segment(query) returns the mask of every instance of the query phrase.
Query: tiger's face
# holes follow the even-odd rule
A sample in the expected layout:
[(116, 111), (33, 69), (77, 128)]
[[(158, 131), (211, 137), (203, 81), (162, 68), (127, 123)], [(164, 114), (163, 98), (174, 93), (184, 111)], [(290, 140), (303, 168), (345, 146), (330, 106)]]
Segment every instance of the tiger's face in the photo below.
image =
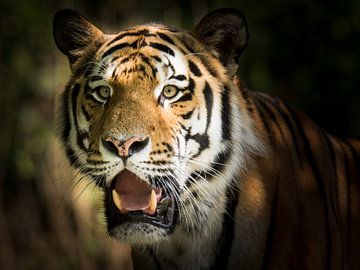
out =
[(74, 166), (103, 189), (105, 193), (105, 211), (109, 233), (114, 237), (133, 243), (153, 243), (165, 238), (179, 226), (189, 229), (206, 217), (201, 212), (204, 207), (211, 207), (212, 197), (221, 183), (209, 185), (209, 181), (221, 174), (223, 169), (220, 164), (231, 154), (230, 140), (233, 136), (230, 127), (232, 115), (229, 93), (232, 86), (229, 70), (214, 52), (192, 35), (161, 25), (144, 25), (111, 35), (104, 34), (80, 15), (72, 11), (60, 11), (55, 17), (54, 24), (55, 39), (59, 47), (70, 59), (73, 75), (62, 97), (62, 105), (59, 111), (60, 134), (68, 157)]

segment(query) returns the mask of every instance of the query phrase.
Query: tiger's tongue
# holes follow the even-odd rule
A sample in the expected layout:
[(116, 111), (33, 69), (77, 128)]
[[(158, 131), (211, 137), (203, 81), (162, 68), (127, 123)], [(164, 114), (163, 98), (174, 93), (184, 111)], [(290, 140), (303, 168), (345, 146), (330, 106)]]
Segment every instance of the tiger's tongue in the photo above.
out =
[(115, 187), (113, 193), (113, 197), (115, 204), (121, 212), (144, 210), (148, 209), (152, 199), (152, 190), (150, 186), (144, 181), (139, 179), (136, 175), (129, 171), (125, 169), (116, 177), (115, 181)]

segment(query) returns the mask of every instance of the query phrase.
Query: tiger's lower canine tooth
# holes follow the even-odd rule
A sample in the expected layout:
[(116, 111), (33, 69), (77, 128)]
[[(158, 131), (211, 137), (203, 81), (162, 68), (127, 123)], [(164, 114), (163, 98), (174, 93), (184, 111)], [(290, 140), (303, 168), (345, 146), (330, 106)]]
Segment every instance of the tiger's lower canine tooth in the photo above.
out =
[(151, 192), (150, 203), (149, 201), (149, 206), (148, 210), (149, 214), (153, 215), (155, 213), (157, 205), (157, 200), (155, 191), (154, 188)]
[(121, 200), (119, 194), (114, 190), (112, 190), (112, 195), (114, 203), (119, 210), (122, 214), (127, 213), (127, 211), (126, 210), (122, 208)]

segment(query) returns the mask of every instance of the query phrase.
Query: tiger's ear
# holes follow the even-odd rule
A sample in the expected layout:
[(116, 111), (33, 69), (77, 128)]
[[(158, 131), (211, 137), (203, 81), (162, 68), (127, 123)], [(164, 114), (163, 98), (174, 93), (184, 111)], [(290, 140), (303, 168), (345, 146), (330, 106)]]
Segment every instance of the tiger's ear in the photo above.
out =
[(238, 61), (241, 54), (246, 47), (249, 40), (247, 24), (244, 16), (239, 10), (228, 8), (222, 8), (214, 11), (205, 16), (196, 26), (193, 32), (195, 36), (211, 49), (216, 51), (221, 61), (228, 69), (230, 75), (235, 75), (238, 65)]
[(58, 11), (54, 16), (53, 23), (53, 33), (56, 45), (64, 54), (68, 56), (70, 63), (72, 68), (77, 61), (88, 52), (90, 48), (98, 43), (104, 35), (101, 30), (100, 30), (92, 24), (85, 18), (77, 12), (73, 10), (67, 9)]

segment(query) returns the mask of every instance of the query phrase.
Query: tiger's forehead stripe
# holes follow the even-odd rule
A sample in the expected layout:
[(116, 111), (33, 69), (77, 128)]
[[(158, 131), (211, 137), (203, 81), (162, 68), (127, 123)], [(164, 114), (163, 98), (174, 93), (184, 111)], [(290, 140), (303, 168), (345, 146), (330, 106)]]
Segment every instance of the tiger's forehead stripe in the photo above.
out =
[(142, 30), (134, 32), (130, 32), (126, 31), (127, 32), (122, 32), (119, 34), (106, 45), (109, 46), (117, 41), (118, 41), (126, 37), (133, 36), (156, 36), (155, 34), (151, 33), (150, 33), (149, 29), (142, 29)]
[(198, 67), (193, 61), (189, 60), (188, 63), (189, 61), (189, 66), (190, 70), (194, 75), (198, 77), (202, 76), (202, 74), (199, 68)]
[[(129, 32), (121, 33), (108, 43), (104, 46), (108, 49), (103, 53), (101, 58), (104, 58), (110, 55), (116, 51), (129, 47), (133, 49), (139, 49), (148, 46), (154, 48), (171, 55), (171, 56), (175, 56), (175, 52), (170, 47), (158, 42), (150, 41), (145, 40), (146, 37), (156, 38), (157, 37), (166, 42), (174, 46), (176, 45), (173, 40), (169, 36), (164, 33), (156, 31), (152, 32), (148, 29), (142, 29), (135, 32)], [(132, 42), (128, 40), (112, 46), (116, 42), (124, 40), (132, 37), (136, 37)]]
[[(165, 34), (160, 32), (154, 33), (151, 32), (149, 28), (145, 28), (143, 29), (137, 30), (137, 26), (133, 28), (126, 30), (128, 31), (123, 31), (117, 34), (116, 37), (111, 40), (107, 43), (107, 46), (109, 46), (117, 41), (129, 36), (141, 36), (150, 37), (150, 36), (154, 37), (157, 35), (161, 38), (170, 40)], [(166, 31), (174, 33), (178, 32), (179, 31), (172, 28), (161, 25), (148, 25), (148, 27), (153, 27), (157, 29), (157, 30)], [(132, 32), (130, 31), (135, 31), (136, 32)]]
[[(118, 65), (114, 64), (114, 68), (111, 77), (112, 78), (116, 80), (120, 73), (125, 71), (125, 72), (146, 71), (150, 71), (150, 73), (146, 72), (150, 79), (152, 79), (156, 78), (156, 74), (158, 71), (157, 67), (152, 63), (157, 60), (152, 57), (150, 57), (140, 52), (138, 52), (127, 55), (120, 59)], [(126, 64), (136, 59), (136, 58), (140, 60), (137, 62), (138, 68), (134, 68), (130, 69), (125, 68)]]

